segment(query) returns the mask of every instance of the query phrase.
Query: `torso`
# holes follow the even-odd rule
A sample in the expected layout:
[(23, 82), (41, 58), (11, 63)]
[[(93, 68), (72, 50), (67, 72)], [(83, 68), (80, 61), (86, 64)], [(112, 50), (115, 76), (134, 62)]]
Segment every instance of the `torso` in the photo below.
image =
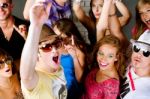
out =
[[(3, 86), (3, 89), (0, 85), (0, 99), (24, 99), (23, 98), (21, 92), (20, 86), (19, 82), (16, 77), (17, 77), (15, 74), (12, 78), (13, 84), (12, 82), (12, 87), (8, 88), (4, 88)], [(22, 98), (21, 98), (21, 97), (22, 97)]]
[(85, 84), (85, 94), (83, 95), (83, 99), (116, 99), (119, 93), (119, 80), (112, 78), (110, 78), (106, 80), (100, 81), (102, 82), (97, 82), (96, 79), (96, 74), (98, 70), (96, 69), (93, 70), (93, 71), (89, 73), (86, 79)]
[[(0, 48), (4, 49), (6, 51), (12, 56), (14, 60), (16, 59), (20, 59), (21, 54), (25, 41), (24, 39), (15, 29), (11, 28), (10, 29), (6, 31), (6, 30), (0, 28)], [(15, 24), (17, 27), (22, 24), (28, 25), (28, 23), (15, 17), (14, 16), (15, 20)]]

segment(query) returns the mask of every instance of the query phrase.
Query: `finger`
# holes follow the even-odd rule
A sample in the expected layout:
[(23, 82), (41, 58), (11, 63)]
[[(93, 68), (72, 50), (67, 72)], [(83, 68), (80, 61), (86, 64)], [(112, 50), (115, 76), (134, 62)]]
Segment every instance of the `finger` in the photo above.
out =
[(20, 33), (19, 28), (17, 26), (13, 25), (13, 27), (16, 31)]
[(71, 37), (72, 43), (70, 44), (75, 45), (74, 36), (72, 35)]
[[(51, 14), (50, 13), (50, 11), (52, 4), (51, 2), (47, 2), (46, 9), (47, 14)], [(49, 16), (50, 15), (48, 15), (48, 16)]]

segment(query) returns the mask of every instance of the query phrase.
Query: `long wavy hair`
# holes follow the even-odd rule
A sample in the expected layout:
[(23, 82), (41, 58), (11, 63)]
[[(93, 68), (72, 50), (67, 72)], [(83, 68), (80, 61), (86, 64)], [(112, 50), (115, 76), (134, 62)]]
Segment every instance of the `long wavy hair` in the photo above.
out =
[(92, 10), (93, 0), (90, 1), (90, 6), (89, 15), (93, 22), (96, 23), (96, 19), (94, 15)]
[(98, 67), (97, 57), (97, 53), (99, 49), (102, 45), (107, 44), (111, 45), (117, 48), (117, 55), (118, 61), (115, 62), (115, 65), (120, 76), (123, 76), (125, 71), (125, 66), (124, 68), (125, 64), (124, 66), (125, 62), (124, 57), (122, 51), (121, 44), (120, 40), (116, 37), (112, 35), (106, 35), (105, 37), (98, 41), (94, 48), (92, 55), (92, 60), (93, 58), (92, 64), (92, 68)]
[(12, 73), (15, 74), (17, 72), (16, 67), (14, 64), (12, 57), (4, 50), (0, 48), (0, 60), (10, 58), (12, 59)]
[(136, 10), (135, 8), (136, 12), (136, 22), (137, 34), (132, 38), (134, 39), (138, 39), (139, 37), (143, 32), (145, 27), (148, 27), (145, 25), (146, 24), (142, 22), (139, 12), (139, 8), (143, 7), (144, 5), (149, 4), (150, 6), (150, 0), (138, 0), (138, 2), (136, 6)]

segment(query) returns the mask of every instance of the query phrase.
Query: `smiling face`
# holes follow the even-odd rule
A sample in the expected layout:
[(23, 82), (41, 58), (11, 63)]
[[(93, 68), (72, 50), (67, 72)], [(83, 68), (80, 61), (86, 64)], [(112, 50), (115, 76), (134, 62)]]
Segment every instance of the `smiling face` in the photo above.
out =
[(100, 68), (100, 69), (104, 70), (108, 69), (115, 68), (115, 63), (117, 60), (117, 50), (118, 52), (117, 48), (109, 44), (103, 44), (103, 45), (99, 47), (99, 49), (97, 53), (97, 61)]
[(4, 21), (8, 19), (11, 15), (12, 9), (13, 9), (13, 5), (8, 1), (10, 0), (0, 0), (0, 21)]
[(93, 0), (92, 3), (92, 11), (97, 21), (99, 19), (103, 5), (103, 0)]
[(143, 23), (145, 23), (148, 28), (150, 29), (150, 4), (144, 4), (140, 6), (139, 9), (139, 14)]

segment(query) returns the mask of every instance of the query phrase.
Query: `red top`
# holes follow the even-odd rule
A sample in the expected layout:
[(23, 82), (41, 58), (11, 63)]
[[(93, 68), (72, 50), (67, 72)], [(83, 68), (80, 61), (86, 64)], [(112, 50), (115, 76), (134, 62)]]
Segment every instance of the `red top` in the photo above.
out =
[(116, 79), (111, 78), (99, 83), (97, 82), (96, 81), (96, 74), (98, 70), (99, 69), (95, 69), (91, 71), (88, 75), (85, 81), (85, 92), (83, 96), (82, 95), (82, 99), (116, 99), (119, 93), (119, 81)]
[[(138, 27), (136, 26), (135, 25), (132, 29), (131, 34), (132, 38), (138, 36), (138, 33), (137, 35), (138, 31)], [(145, 27), (142, 29), (142, 33), (149, 28), (147, 27)], [(139, 36), (140, 36), (140, 35), (139, 34)]]

